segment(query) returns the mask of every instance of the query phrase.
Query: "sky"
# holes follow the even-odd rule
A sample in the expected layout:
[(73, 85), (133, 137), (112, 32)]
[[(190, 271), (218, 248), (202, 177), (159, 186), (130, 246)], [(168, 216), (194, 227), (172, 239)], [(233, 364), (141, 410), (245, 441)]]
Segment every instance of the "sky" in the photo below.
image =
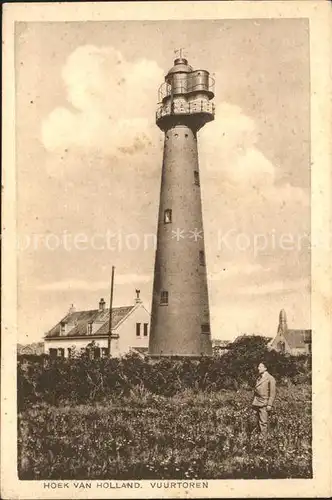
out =
[(198, 140), (212, 338), (231, 339), (243, 333), (272, 336), (276, 334), (279, 311), (284, 307), (291, 328), (310, 328), (310, 144), (308, 23), (303, 19), (255, 19), (249, 20), (127, 22), (16, 22), (15, 43), (16, 87), (16, 123), (18, 302), (18, 341), (23, 343), (39, 341), (48, 330), (65, 315), (72, 303), (79, 310), (97, 308), (100, 297), (109, 298), (111, 267), (116, 266), (114, 305), (132, 305), (137, 287), (146, 306), (150, 311), (163, 143), (163, 134), (155, 124), (158, 90), (175, 57), (174, 50), (181, 47), (194, 69), (207, 69), (215, 79), (216, 119), (200, 131)]

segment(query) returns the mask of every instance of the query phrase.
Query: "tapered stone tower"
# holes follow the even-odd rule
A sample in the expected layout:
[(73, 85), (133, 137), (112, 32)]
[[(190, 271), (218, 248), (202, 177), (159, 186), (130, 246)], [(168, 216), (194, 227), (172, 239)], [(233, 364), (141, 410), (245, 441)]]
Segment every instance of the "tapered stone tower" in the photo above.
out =
[(203, 355), (208, 356), (212, 354), (208, 293), (203, 228), (197, 141), (197, 132), (208, 122), (214, 120), (213, 81), (206, 70), (194, 70), (180, 54), (169, 71), (159, 90), (159, 105), (156, 115), (156, 123), (165, 134), (158, 223), (152, 306), (152, 313), (149, 346), (149, 354), (156, 357), (165, 356), (198, 357)]
[(287, 332), (288, 328), (287, 324), (287, 320), (286, 313), (284, 309), (282, 309), (279, 314), (279, 321), (278, 330), (278, 334), (283, 334)]

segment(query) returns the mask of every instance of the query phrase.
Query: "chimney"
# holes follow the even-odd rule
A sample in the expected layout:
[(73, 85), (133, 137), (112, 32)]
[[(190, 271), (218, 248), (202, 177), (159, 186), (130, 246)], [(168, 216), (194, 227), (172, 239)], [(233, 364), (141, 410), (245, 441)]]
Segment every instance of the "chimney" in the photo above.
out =
[(104, 298), (101, 298), (99, 302), (99, 312), (103, 312), (105, 309), (105, 303), (106, 305)]
[(71, 304), (71, 305), (68, 311), (68, 314), (74, 314), (72, 313), (76, 312), (76, 307), (75, 309), (74, 304)]
[(142, 300), (140, 298), (140, 290), (138, 289), (135, 290), (136, 294), (135, 303), (138, 304), (138, 303), (142, 303)]

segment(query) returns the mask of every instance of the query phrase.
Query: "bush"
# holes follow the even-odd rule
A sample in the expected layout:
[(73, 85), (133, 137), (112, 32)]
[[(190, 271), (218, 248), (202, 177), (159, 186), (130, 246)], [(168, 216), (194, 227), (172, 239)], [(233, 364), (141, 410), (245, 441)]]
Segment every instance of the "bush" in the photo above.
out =
[(133, 354), (121, 358), (101, 359), (92, 360), (85, 356), (68, 359), (61, 358), (51, 359), (47, 356), (18, 358), (18, 409), (22, 410), (35, 403), (45, 403), (53, 405), (70, 404), (80, 404), (107, 401), (115, 395), (128, 396), (137, 386), (157, 395), (170, 397), (185, 390), (217, 392), (221, 390), (237, 390), (241, 388), (252, 388), (257, 375), (257, 364), (263, 360), (267, 363), (270, 372), (277, 379), (278, 385), (288, 383), (310, 383), (311, 377), (310, 359), (305, 356), (286, 356), (266, 348), (266, 338), (257, 336), (246, 336), (239, 339), (227, 353), (220, 357), (208, 357), (197, 360), (164, 358), (156, 362), (149, 359), (142, 359), (139, 355)]
[[(237, 340), (229, 351), (221, 357), (204, 358), (200, 360), (182, 359), (161, 359), (156, 362), (133, 354), (120, 358), (90, 360), (87, 356), (76, 356), (72, 359), (51, 359), (47, 356), (18, 356), (18, 430), (19, 474), (21, 479), (126, 479), (255, 478), (311, 477), (311, 359), (304, 356), (294, 357), (267, 350), (265, 337), (246, 336)], [(266, 361), (270, 372), (277, 380), (277, 397), (274, 411), (271, 415), (269, 441), (262, 446), (255, 429), (256, 423), (251, 410), (252, 388), (257, 375), (257, 365), (262, 360)]]

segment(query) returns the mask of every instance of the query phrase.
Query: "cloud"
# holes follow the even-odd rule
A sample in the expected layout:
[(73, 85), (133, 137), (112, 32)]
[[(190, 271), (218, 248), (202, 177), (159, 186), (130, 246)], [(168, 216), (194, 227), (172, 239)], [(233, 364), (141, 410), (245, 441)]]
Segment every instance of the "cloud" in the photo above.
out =
[[(154, 122), (158, 86), (163, 82), (164, 72), (155, 61), (144, 59), (128, 61), (112, 47), (98, 47), (88, 45), (77, 48), (69, 57), (62, 71), (62, 78), (67, 94), (67, 105), (53, 110), (42, 124), (42, 141), (48, 152), (49, 169), (59, 176), (59, 171), (68, 177), (69, 172), (81, 173), (82, 185), (76, 183), (69, 199), (74, 203), (81, 193), (83, 207), (91, 191), (85, 192), (89, 179), (92, 186), (97, 185), (98, 201), (94, 206), (101, 207), (109, 204), (109, 195), (114, 187), (122, 195), (117, 200), (100, 218), (105, 220), (111, 212), (112, 219), (121, 225), (127, 224), (133, 209), (136, 215), (146, 213), (143, 204), (159, 194), (159, 176), (152, 177), (150, 185), (143, 178), (148, 172), (161, 167), (162, 159), (160, 148), (162, 137)], [(199, 153), (201, 169), (204, 225), (210, 284), (214, 296), (218, 297), (218, 287), (223, 287), (223, 281), (229, 279), (239, 294), (273, 294), (289, 285), (287, 279), (292, 275), (295, 281), (310, 272), (309, 251), (297, 248), (287, 252), (273, 246), (273, 238), (280, 239), (280, 235), (300, 235), (309, 231), (310, 215), (310, 201), (307, 191), (280, 181), (279, 169), (283, 166), (271, 163), (266, 151), (262, 150), (260, 131), (254, 119), (246, 114), (239, 106), (217, 100), (215, 120), (199, 132)], [(255, 235), (267, 236), (268, 248), (255, 256), (252, 243), (245, 252), (236, 248), (239, 235), (253, 242)], [(109, 283), (73, 282), (55, 282), (45, 286), (55, 290), (65, 290), (69, 286), (81, 290), (106, 289)], [(224, 234), (233, 229), (230, 249), (219, 246), (219, 233)], [(136, 283), (136, 275), (125, 275), (128, 277), (117, 277), (119, 283)], [(299, 291), (307, 289), (305, 283), (298, 281)], [(63, 162), (58, 161), (60, 154), (65, 158)], [(104, 178), (101, 186), (96, 179)], [(109, 163), (109, 157), (117, 160)], [(139, 167), (133, 171), (133, 164)], [(140, 224), (147, 224), (138, 218)]]
[(151, 116), (154, 118), (156, 94), (158, 87), (163, 79), (163, 71), (153, 60), (141, 59), (132, 62), (126, 61), (120, 52), (111, 47), (98, 47), (88, 45), (77, 48), (69, 57), (62, 71), (62, 77), (67, 93), (68, 106), (55, 108), (42, 123), (42, 141), (46, 149), (51, 152), (61, 151), (79, 147), (85, 150), (97, 150), (103, 154), (121, 156), (134, 155), (151, 146), (153, 136), (156, 132)]
[[(126, 169), (133, 160), (144, 164), (145, 169), (156, 169), (157, 159), (153, 156), (160, 151), (162, 137), (154, 122), (158, 88), (164, 78), (164, 70), (154, 61), (143, 58), (128, 62), (121, 53), (112, 47), (100, 47), (85, 45), (78, 48), (69, 55), (61, 74), (66, 91), (68, 106), (55, 108), (44, 120), (41, 132), (43, 144), (48, 151), (61, 155), (56, 161), (56, 165), (48, 164), (48, 168), (62, 174), (64, 152), (68, 161), (65, 168), (76, 169), (82, 155), (98, 151), (99, 156), (111, 156), (127, 161)], [(241, 108), (233, 104), (217, 100), (215, 120), (201, 130), (199, 141), (200, 162), (208, 177), (220, 188), (222, 183), (222, 195), (230, 206), (238, 204), (238, 197), (249, 201), (254, 209), (264, 201), (281, 206), (289, 202), (303, 206), (309, 203), (305, 192), (288, 184), (276, 185), (276, 173), (277, 165), (273, 165), (258, 147), (260, 134), (254, 119), (245, 114)]]
[(234, 279), (234, 277), (239, 277), (249, 276), (266, 271), (260, 264), (255, 263), (251, 263), (227, 262), (221, 270), (214, 272), (208, 273), (208, 279), (211, 281), (215, 281), (224, 280), (229, 278)]
[(272, 164), (257, 147), (258, 134), (254, 120), (246, 115), (238, 106), (230, 104), (226, 102), (218, 102), (216, 106), (215, 120), (201, 132), (201, 138), (200, 151), (204, 159), (204, 166), (211, 171), (217, 171), (223, 178), (226, 182), (239, 188), (247, 188), (251, 186), (270, 185), (274, 183), (275, 177), (275, 168)]
[(290, 292), (299, 291), (310, 291), (310, 282), (309, 278), (300, 278), (302, 279), (295, 280), (289, 279), (272, 281), (271, 283), (258, 284), (250, 286), (246, 286), (242, 287), (237, 290), (237, 294), (242, 295), (262, 295), (285, 294)]
[[(239, 266), (239, 273), (231, 276), (241, 276), (242, 281), (246, 280), (247, 273), (241, 266), (241, 261), (245, 260), (247, 268), (255, 270), (255, 279), (266, 277), (265, 268), (274, 268), (281, 277), (297, 273), (309, 273), (309, 251), (304, 244), (297, 244), (301, 237), (310, 233), (310, 199), (308, 193), (301, 188), (278, 180), (278, 172), (282, 167), (271, 162), (259, 147), (260, 132), (254, 120), (246, 115), (240, 107), (220, 101), (216, 106), (216, 114), (215, 121), (207, 125), (200, 133), (200, 163), (202, 167), (202, 189), (207, 261), (217, 263), (216, 254), (220, 263), (220, 267)], [(294, 243), (291, 251), (280, 243), (288, 238)], [(227, 273), (221, 272), (211, 279), (215, 281), (227, 279)]]
[[(110, 281), (96, 281), (74, 280), (64, 280), (62, 281), (58, 281), (37, 286), (36, 289), (42, 291), (90, 291), (88, 292), (109, 289), (110, 287)], [(139, 283), (147, 283), (153, 280), (151, 275), (124, 274), (120, 275), (115, 275), (115, 285), (124, 285), (128, 284), (135, 285)]]
[(210, 310), (213, 338), (231, 339), (244, 333), (265, 335), (271, 337), (276, 336), (280, 309), (285, 308), (287, 315), (289, 328), (310, 328), (310, 304), (309, 283), (307, 279), (301, 278), (297, 280), (285, 279), (277, 279), (255, 286), (245, 284), (237, 288), (233, 286), (230, 292), (224, 291), (224, 295), (220, 295), (218, 300), (211, 304)]

